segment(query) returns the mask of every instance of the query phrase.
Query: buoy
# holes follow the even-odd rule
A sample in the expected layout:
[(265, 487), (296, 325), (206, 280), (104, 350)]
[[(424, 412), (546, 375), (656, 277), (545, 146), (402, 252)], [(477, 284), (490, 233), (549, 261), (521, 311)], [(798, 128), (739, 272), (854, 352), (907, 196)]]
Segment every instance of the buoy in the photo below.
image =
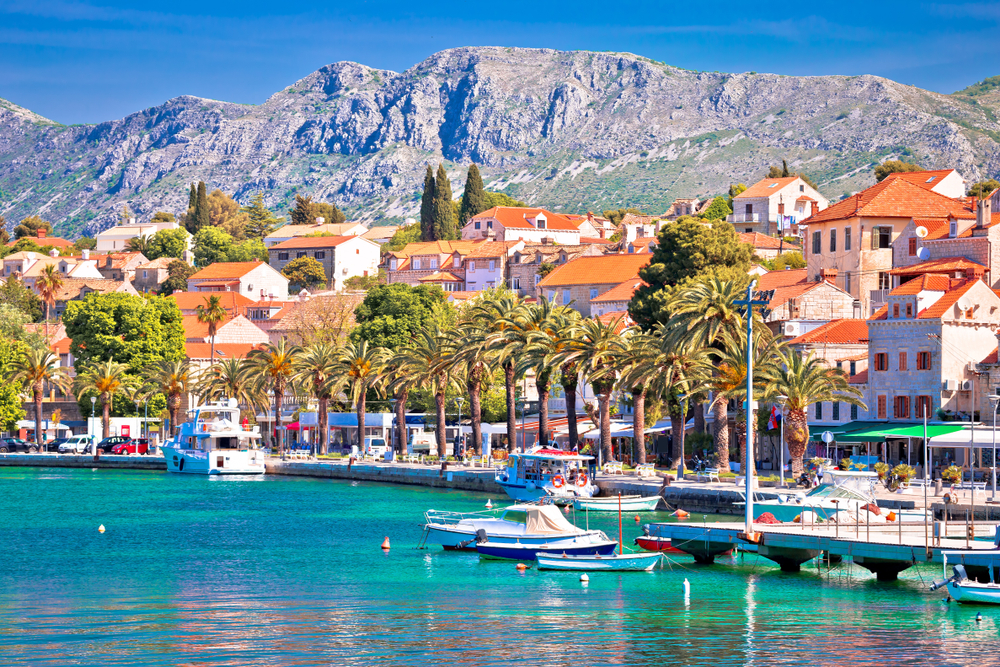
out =
[(640, 521), (640, 516), (636, 514), (634, 518), (636, 523), (639, 523)]
[(98, 530), (100, 533), (104, 533), (105, 532), (105, 528), (102, 523), (102, 525), (99, 526)]
[(525, 571), (528, 567), (523, 563), (519, 563), (516, 565), (516, 569), (521, 572)]
[(488, 499), (486, 505), (484, 506), (488, 509), (491, 509), (493, 506), (491, 500), (492, 499)]
[(975, 620), (977, 624), (981, 623), (982, 619), (982, 615), (981, 612), (977, 612), (976, 618)]
[(585, 583), (590, 581), (589, 580), (589, 576), (585, 573), (580, 575), (580, 581)]
[(685, 597), (688, 597), (690, 594), (690, 584), (687, 578), (685, 578), (683, 584), (683, 592)]
[(570, 505), (565, 505), (564, 507), (564, 511), (565, 513), (569, 513), (570, 509)]
[(381, 545), (381, 549), (387, 552), (390, 548), (390, 542), (388, 537), (386, 536)]
[(688, 512), (681, 509), (677, 509), (673, 514), (673, 516), (679, 519), (687, 519), (690, 515)]

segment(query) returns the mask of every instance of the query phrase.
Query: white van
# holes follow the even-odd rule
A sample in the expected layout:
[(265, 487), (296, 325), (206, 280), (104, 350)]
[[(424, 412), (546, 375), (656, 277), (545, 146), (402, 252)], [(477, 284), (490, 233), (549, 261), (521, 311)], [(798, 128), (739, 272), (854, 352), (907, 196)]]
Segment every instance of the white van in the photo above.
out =
[(389, 448), (384, 438), (376, 436), (365, 436), (365, 454), (374, 456), (375, 459), (380, 459), (384, 457), (386, 452)]
[(89, 435), (76, 435), (71, 437), (65, 442), (60, 445), (58, 450), (60, 454), (82, 454), (88, 452), (93, 442), (93, 436)]

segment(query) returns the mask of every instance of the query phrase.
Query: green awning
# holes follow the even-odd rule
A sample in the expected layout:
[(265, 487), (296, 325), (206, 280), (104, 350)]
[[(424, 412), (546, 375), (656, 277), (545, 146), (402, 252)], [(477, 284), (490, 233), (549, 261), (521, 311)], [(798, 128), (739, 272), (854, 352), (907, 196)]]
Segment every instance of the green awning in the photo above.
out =
[[(924, 438), (924, 428), (923, 424), (903, 426), (886, 430), (885, 434), (889, 437), (897, 438), (901, 437), (916, 438)], [(928, 438), (951, 434), (963, 430), (965, 426), (961, 423), (954, 423), (950, 424), (928, 424), (926, 432)]]
[(810, 426), (810, 440), (817, 442), (822, 442), (822, 436), (824, 432), (829, 431), (838, 439), (843, 434), (869, 426), (874, 422), (858, 421), (853, 421), (847, 423), (830, 426), (814, 425)]
[(837, 443), (852, 443), (881, 442), (885, 442), (885, 432), (891, 428), (886, 422), (877, 423), (869, 422), (867, 425), (860, 428), (843, 434), (836, 437)]

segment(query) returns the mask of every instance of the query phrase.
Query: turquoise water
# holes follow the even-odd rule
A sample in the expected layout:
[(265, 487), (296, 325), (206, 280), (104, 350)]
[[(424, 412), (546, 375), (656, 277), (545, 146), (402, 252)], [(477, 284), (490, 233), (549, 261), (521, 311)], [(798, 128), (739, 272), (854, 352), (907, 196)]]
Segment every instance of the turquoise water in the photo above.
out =
[[(702, 568), (679, 556), (669, 569), (647, 573), (594, 573), (584, 586), (575, 573), (517, 572), (511, 562), (480, 561), (476, 555), (417, 549), (424, 509), (479, 510), (488, 496), (412, 487), (289, 478), (214, 479), (147, 471), (0, 469), (0, 665), (420, 665), (433, 664), (490, 665), (776, 665), (780, 664), (893, 665), (1000, 664), (1000, 609), (948, 606), (925, 588), (939, 568), (910, 569), (897, 583), (880, 584), (864, 570), (846, 566), (818, 576), (814, 569), (786, 575), (755, 555)], [(617, 534), (616, 517), (589, 523)], [(626, 544), (640, 532), (633, 520), (625, 523)], [(684, 603), (682, 579), (691, 581), (690, 605)], [(387, 556), (378, 548), (386, 535), (393, 545)]]

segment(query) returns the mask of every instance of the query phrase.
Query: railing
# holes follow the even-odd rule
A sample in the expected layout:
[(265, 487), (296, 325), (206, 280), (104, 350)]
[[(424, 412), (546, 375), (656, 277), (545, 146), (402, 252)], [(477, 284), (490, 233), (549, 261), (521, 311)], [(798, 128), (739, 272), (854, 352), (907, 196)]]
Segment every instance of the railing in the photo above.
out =
[(732, 222), (762, 222), (761, 214), (757, 213), (747, 213), (734, 213), (727, 216), (727, 221)]
[(891, 289), (877, 289), (875, 290), (870, 290), (870, 302), (874, 307), (876, 304), (881, 305), (887, 303), (887, 297)]

